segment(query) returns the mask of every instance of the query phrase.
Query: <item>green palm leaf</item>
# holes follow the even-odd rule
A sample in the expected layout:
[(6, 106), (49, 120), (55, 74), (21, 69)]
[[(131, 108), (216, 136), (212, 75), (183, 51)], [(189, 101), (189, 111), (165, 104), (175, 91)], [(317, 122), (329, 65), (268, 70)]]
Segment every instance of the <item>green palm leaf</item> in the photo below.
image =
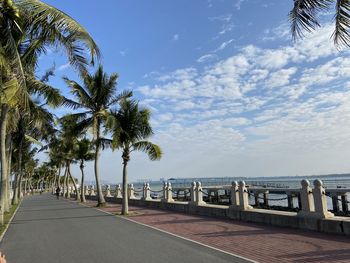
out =
[(147, 141), (141, 141), (134, 143), (132, 146), (133, 150), (137, 151), (141, 151), (147, 153), (149, 157), (149, 159), (153, 161), (158, 160), (160, 160), (162, 156), (162, 152), (160, 147), (157, 145)]

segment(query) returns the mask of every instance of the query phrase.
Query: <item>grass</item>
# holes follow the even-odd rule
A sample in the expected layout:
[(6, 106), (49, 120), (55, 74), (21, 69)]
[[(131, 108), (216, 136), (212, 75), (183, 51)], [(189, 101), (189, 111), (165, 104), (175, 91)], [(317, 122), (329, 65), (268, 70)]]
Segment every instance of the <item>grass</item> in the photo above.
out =
[(20, 204), (15, 204), (17, 205), (12, 205), (9, 212), (5, 212), (4, 215), (4, 223), (1, 227), (0, 225), (0, 236), (2, 235), (8, 224), (14, 213), (19, 205)]

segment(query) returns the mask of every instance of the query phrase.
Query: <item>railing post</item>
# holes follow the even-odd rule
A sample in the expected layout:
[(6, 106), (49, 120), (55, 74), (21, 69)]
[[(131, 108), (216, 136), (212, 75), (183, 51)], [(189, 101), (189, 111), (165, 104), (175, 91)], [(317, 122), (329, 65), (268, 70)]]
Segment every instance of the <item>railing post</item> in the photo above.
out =
[(239, 207), (239, 194), (238, 185), (237, 181), (233, 181), (231, 187), (231, 203), (230, 208), (231, 208), (235, 209)]
[(192, 182), (191, 184), (190, 191), (191, 203), (196, 203), (196, 182)]
[(339, 194), (335, 193), (333, 195), (332, 193), (331, 199), (332, 197), (333, 212), (337, 213), (337, 211), (338, 213), (340, 209), (339, 208), (339, 204), (338, 195)]
[(167, 196), (168, 192), (167, 191), (167, 186), (168, 188), (167, 182), (164, 181), (163, 184), (163, 190), (162, 188), (163, 192), (163, 196), (161, 200), (162, 202), (166, 202), (167, 200)]
[(200, 182), (197, 182), (196, 185), (196, 205), (202, 205), (206, 204), (203, 200), (203, 196), (202, 187)]
[(288, 205), (288, 209), (292, 209), (294, 208), (293, 199), (293, 194), (290, 192), (286, 192), (287, 196)]
[(239, 206), (240, 210), (248, 210), (253, 208), (249, 205), (249, 198), (248, 191), (246, 187), (246, 185), (244, 181), (240, 181), (239, 184), (238, 191), (239, 189)]
[(95, 196), (96, 195), (94, 190), (94, 186), (92, 184), (90, 187), (90, 196)]
[(301, 209), (298, 213), (299, 216), (310, 216), (310, 213), (314, 212), (315, 210), (314, 202), (313, 197), (312, 190), (310, 187), (310, 183), (309, 181), (304, 179), (304, 180), (301, 181), (301, 185), (302, 187), (300, 191), (301, 205), (302, 205)]
[(89, 187), (88, 186), (84, 186), (84, 192), (85, 196), (88, 196), (89, 194)]
[(264, 206), (268, 206), (269, 205), (268, 198), (269, 191), (264, 191), (266, 192), (263, 192)]
[(341, 197), (342, 206), (342, 210), (344, 213), (348, 213), (349, 209), (347, 201), (347, 194), (342, 194)]
[(167, 185), (166, 189), (167, 193), (166, 198), (166, 202), (174, 202), (174, 200), (172, 196), (172, 187), (170, 182), (168, 182)]
[(105, 197), (112, 197), (110, 190), (110, 185), (106, 185), (106, 190)]
[(329, 212), (328, 213), (327, 200), (325, 193), (325, 190), (323, 186), (323, 182), (320, 180), (316, 179), (315, 181), (314, 179), (314, 184), (313, 195), (315, 208), (316, 216), (318, 217), (325, 218), (329, 218), (334, 216), (335, 215)]
[(135, 199), (136, 198), (134, 194), (134, 188), (133, 184), (129, 184), (128, 191), (128, 198), (131, 199)]
[(121, 186), (119, 183), (117, 186), (116, 184), (115, 194), (115, 198), (122, 198), (122, 191)]
[(143, 195), (142, 200), (152, 200), (151, 195), (150, 197), (151, 190), (150, 192), (150, 187), (149, 183), (145, 183), (143, 189)]

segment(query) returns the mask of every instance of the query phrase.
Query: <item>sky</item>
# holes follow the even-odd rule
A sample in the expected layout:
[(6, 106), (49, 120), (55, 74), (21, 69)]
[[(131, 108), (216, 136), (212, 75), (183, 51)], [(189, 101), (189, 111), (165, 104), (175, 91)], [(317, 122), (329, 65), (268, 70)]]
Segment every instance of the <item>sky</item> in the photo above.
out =
[[(144, 153), (133, 153), (129, 167), (129, 180), (194, 177), (231, 177), (288, 176), (339, 173), (350, 172), (350, 75), (350, 58), (347, 50), (340, 50), (334, 47), (331, 37), (333, 29), (332, 14), (327, 13), (321, 14), (322, 28), (300, 40), (292, 41), (287, 13), (292, 9), (293, 1), (267, 0), (176, 0), (128, 1), (108, 0), (97, 2), (90, 0), (62, 1), (45, 0), (50, 4), (64, 11), (74, 18), (88, 30), (102, 51), (102, 63), (106, 72), (119, 74), (118, 90), (131, 89), (142, 106), (152, 110), (152, 124), (155, 134), (150, 140), (161, 146), (164, 153), (161, 161), (151, 162)], [(56, 74), (49, 83), (60, 89), (67, 96), (71, 96), (61, 77), (66, 76), (79, 82), (79, 77), (69, 65), (61, 52), (52, 49), (40, 59), (39, 75), (52, 65), (56, 64)], [(121, 152), (106, 150), (101, 155), (101, 177), (105, 182), (116, 183), (122, 180)], [(93, 163), (89, 163), (85, 169), (89, 181), (94, 180)], [(57, 115), (68, 113), (68, 109), (55, 109)], [(74, 176), (79, 177), (79, 170), (76, 165), (73, 170)]]

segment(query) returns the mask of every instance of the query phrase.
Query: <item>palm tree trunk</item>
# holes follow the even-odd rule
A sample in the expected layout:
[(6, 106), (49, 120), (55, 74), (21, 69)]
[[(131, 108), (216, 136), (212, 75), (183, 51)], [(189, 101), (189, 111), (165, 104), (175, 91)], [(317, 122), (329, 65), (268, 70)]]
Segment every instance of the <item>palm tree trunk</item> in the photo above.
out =
[(128, 213), (128, 201), (127, 176), (127, 166), (128, 160), (125, 158), (124, 157), (125, 156), (123, 152), (123, 183), (122, 182), (123, 186), (122, 189), (123, 193), (122, 208), (122, 215), (127, 215)]
[(12, 157), (12, 139), (11, 135), (8, 135), (6, 138), (7, 151), (8, 167), (7, 175), (8, 175), (7, 192), (7, 202), (9, 209), (11, 206), (11, 201), (12, 201), (10, 197), (11, 185), (11, 180), (10, 182), (11, 177), (11, 173)]
[(19, 169), (15, 174), (14, 182), (13, 195), (12, 200), (12, 204), (14, 205), (18, 203), (18, 196), (17, 191), (18, 193), (18, 189)]
[(27, 193), (27, 192), (28, 178), (25, 179), (24, 191), (24, 195), (28, 194)]
[(17, 199), (18, 197), (17, 203), (19, 199), (20, 201), (22, 197), (22, 187), (23, 175), (23, 171), (21, 171), (19, 178), (18, 184), (18, 188), (17, 197), (18, 195)]
[(65, 196), (66, 198), (70, 198), (69, 185), (69, 178), (68, 165), (66, 169), (67, 173), (66, 171), (65, 185), (66, 193), (65, 191)]
[(70, 169), (70, 164), (68, 164), (68, 170), (69, 178), (72, 180), (76, 195), (75, 198), (77, 200), (79, 200), (79, 192), (75, 181), (71, 174)]
[(2, 208), (0, 212), (0, 223), (2, 226), (3, 222), (3, 214), (6, 201), (7, 202), (6, 198), (7, 196), (6, 189), (7, 179), (8, 181), (7, 173), (8, 171), (6, 153), (6, 139), (7, 121), (8, 111), (9, 109), (7, 105), (3, 104), (2, 105), (1, 109), (0, 130), (0, 142), (1, 164), (1, 171), (0, 200), (1, 206)]
[(57, 179), (55, 180), (56, 184), (56, 188), (59, 187), (60, 187), (60, 178), (61, 170), (61, 166), (59, 166), (58, 170)]
[(81, 172), (81, 181), (80, 196), (81, 202), (86, 202), (85, 196), (84, 181), (84, 162), (85, 161), (81, 160), (80, 168)]
[(15, 179), (14, 190), (13, 194), (12, 203), (13, 205), (18, 204), (19, 196), (19, 191), (20, 191), (19, 187), (19, 183), (22, 171), (22, 143), (20, 143), (18, 149), (18, 170), (16, 174), (15, 175)]
[(67, 172), (67, 167), (65, 167), (64, 177), (63, 178), (62, 195), (64, 198), (66, 195), (67, 190), (66, 187)]
[(100, 181), (99, 170), (99, 163), (100, 147), (99, 143), (100, 135), (100, 126), (98, 122), (97, 126), (96, 137), (95, 143), (96, 141), (95, 158), (95, 162), (94, 167), (96, 184), (98, 199), (98, 205), (96, 206), (105, 206), (105, 202), (106, 203), (103, 195), (102, 188)]

